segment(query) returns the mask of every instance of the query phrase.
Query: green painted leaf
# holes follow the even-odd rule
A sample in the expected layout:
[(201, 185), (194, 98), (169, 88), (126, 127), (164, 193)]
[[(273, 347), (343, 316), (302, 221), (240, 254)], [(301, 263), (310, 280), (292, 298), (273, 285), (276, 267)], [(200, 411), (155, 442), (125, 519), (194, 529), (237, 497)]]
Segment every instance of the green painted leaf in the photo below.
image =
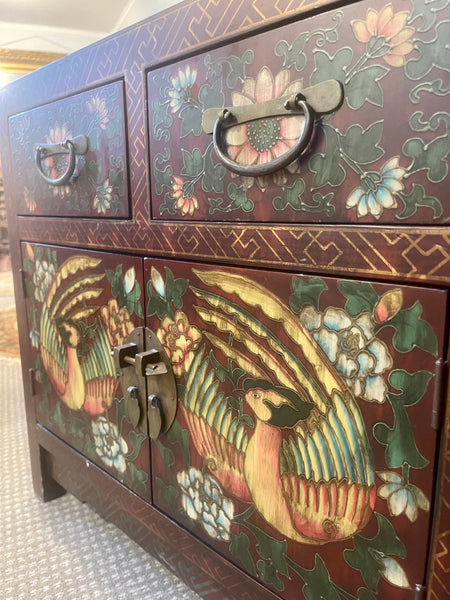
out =
[(379, 121), (374, 123), (365, 129), (361, 125), (357, 124), (350, 126), (341, 138), (341, 148), (345, 155), (358, 164), (366, 165), (375, 162), (382, 157), (385, 153), (379, 145), (383, 132), (383, 121)]
[(423, 309), (419, 301), (416, 301), (414, 305), (410, 308), (401, 310), (385, 325), (395, 327), (395, 333), (393, 337), (393, 343), (396, 350), (402, 353), (406, 353), (412, 351), (414, 347), (418, 347), (427, 352), (436, 356), (438, 349), (438, 343), (436, 335), (430, 324), (421, 318)]
[(346, 311), (352, 316), (355, 317), (364, 312), (372, 313), (375, 306), (379, 300), (379, 296), (370, 283), (366, 282), (350, 281), (342, 280), (344, 281), (338, 281), (338, 289), (347, 300), (345, 307)]
[(178, 309), (182, 308), (183, 304), (182, 298), (188, 288), (189, 282), (187, 279), (181, 278), (174, 278), (172, 271), (167, 267), (165, 267), (166, 277), (166, 282), (165, 286), (166, 292), (166, 297), (168, 300), (173, 302), (174, 306)]
[(226, 173), (225, 167), (219, 163), (215, 164), (212, 160), (212, 146), (209, 146), (204, 157), (204, 167), (205, 171), (202, 180), (202, 191), (209, 192), (213, 191), (219, 194), (223, 192), (223, 179)]
[(168, 141), (170, 137), (170, 133), (169, 130), (173, 123), (173, 118), (169, 111), (169, 103), (160, 101), (159, 99), (153, 99), (151, 112), (153, 124), (153, 137), (158, 141), (164, 140)]
[[(450, 21), (443, 20), (436, 27), (436, 33), (435, 38), (427, 42), (415, 38), (414, 43), (416, 52), (413, 54), (419, 57), (411, 60), (406, 63), (405, 70), (408, 77), (414, 80), (422, 79), (426, 75), (434, 68), (439, 68), (446, 71), (450, 62), (450, 50), (448, 44), (450, 37)], [(426, 17), (429, 22), (433, 22), (439, 9), (439, 0), (437, 2), (433, 2), (426, 6), (427, 3), (420, 6), (420, 18)], [(441, 0), (443, 6), (445, 0)], [(422, 27), (426, 26), (423, 23)]]
[(270, 536), (258, 528), (255, 527), (253, 531), (257, 540), (256, 550), (257, 550), (259, 556), (264, 560), (270, 561), (273, 565), (277, 572), (287, 576), (288, 574), (288, 566), (286, 561), (287, 541), (285, 540), (280, 541)]
[(340, 600), (340, 596), (335, 586), (332, 582), (327, 568), (323, 560), (319, 554), (316, 554), (314, 568), (310, 570), (301, 567), (292, 561), (289, 562), (290, 566), (301, 576), (305, 583), (302, 589), (305, 600)]
[(183, 167), (180, 174), (192, 177), (196, 177), (202, 173), (204, 169), (204, 160), (202, 152), (198, 148), (194, 148), (192, 152), (189, 151), (182, 148)]
[(238, 536), (231, 532), (231, 541), (229, 549), (232, 555), (236, 557), (242, 564), (248, 572), (254, 576), (258, 575), (257, 574), (253, 560), (250, 550), (250, 544), (248, 536), (241, 531)]
[(190, 434), (188, 430), (182, 428), (178, 420), (175, 420), (166, 435), (168, 441), (172, 444), (178, 444), (181, 448), (183, 456), (185, 468), (188, 469), (191, 463), (190, 458), (190, 451), (189, 442)]
[(133, 463), (129, 463), (128, 466), (130, 473), (130, 477), (131, 481), (130, 486), (134, 491), (144, 494), (146, 493), (147, 489), (148, 474), (142, 470), (138, 470)]
[(306, 65), (306, 56), (304, 52), (305, 45), (310, 35), (306, 32), (299, 35), (292, 44), (289, 44), (284, 40), (279, 41), (275, 48), (275, 54), (280, 57), (284, 57), (283, 64), (284, 69), (294, 66), (297, 71), (302, 71)]
[(177, 201), (169, 192), (167, 192), (164, 197), (164, 201), (160, 204), (159, 211), (160, 215), (163, 215), (166, 210), (171, 215), (175, 214), (176, 210), (175, 205)]
[(156, 444), (161, 454), (166, 471), (170, 471), (171, 467), (175, 464), (175, 458), (174, 453), (170, 449), (166, 447), (158, 440), (156, 440)]
[[(229, 67), (229, 72), (226, 78), (226, 84), (230, 89), (234, 89), (239, 82), (243, 83), (246, 78), (245, 70), (247, 65), (253, 64), (254, 58), (254, 52), (248, 48), (244, 53), (241, 58), (233, 55), (213, 61), (210, 55), (206, 55), (204, 61), (207, 71), (206, 77), (208, 80), (214, 77), (222, 78), (223, 66), (226, 65)], [(210, 106), (213, 107), (223, 106), (223, 102)]]
[(378, 442), (386, 446), (385, 456), (387, 467), (392, 468), (399, 468), (405, 463), (416, 469), (425, 468), (430, 462), (423, 457), (417, 447), (412, 426), (405, 407), (411, 406), (420, 401), (425, 393), (432, 375), (427, 371), (420, 371), (411, 374), (403, 370), (395, 370), (390, 373), (389, 382), (394, 388), (400, 390), (399, 394), (388, 393), (387, 396), (394, 412), (394, 425), (390, 427), (384, 423), (377, 423), (373, 428), (374, 435)]
[(252, 212), (254, 207), (253, 201), (247, 197), (246, 191), (242, 186), (238, 187), (235, 183), (230, 183), (227, 190), (228, 197), (233, 201), (225, 205), (223, 198), (212, 199), (214, 198), (208, 198), (210, 205), (209, 212), (212, 216), (216, 211), (225, 212), (231, 212), (240, 209), (246, 212)]
[(326, 140), (326, 148), (324, 154), (318, 153), (313, 155), (309, 162), (309, 168), (315, 174), (313, 180), (312, 189), (318, 189), (325, 185), (340, 186), (345, 179), (346, 175), (345, 169), (341, 166), (340, 143), (340, 133), (335, 129), (328, 125), (324, 124), (322, 129)]
[(126, 456), (127, 461), (134, 462), (138, 456), (142, 445), (148, 438), (144, 433), (136, 433), (135, 431), (131, 430), (129, 435), (129, 439), (132, 449), (130, 453)]
[(328, 55), (325, 51), (316, 49), (314, 52), (314, 57), (315, 67), (311, 77), (311, 85), (316, 84), (331, 79), (335, 79), (342, 82), (346, 82), (347, 70), (351, 63), (353, 58), (353, 52), (349, 47), (339, 49), (334, 56)]
[(433, 219), (437, 219), (441, 217), (443, 212), (442, 204), (438, 198), (430, 196), (427, 196), (425, 190), (421, 184), (414, 183), (411, 191), (408, 195), (404, 192), (399, 192), (398, 195), (404, 204), (404, 208), (402, 212), (396, 215), (396, 219), (403, 220), (408, 219), (414, 215), (420, 207), (429, 208), (433, 211)]
[(179, 113), (179, 118), (181, 119), (180, 136), (181, 138), (185, 137), (191, 133), (197, 136), (201, 135), (202, 129), (202, 110), (200, 106), (194, 105), (187, 105), (182, 108)]
[(347, 84), (345, 90), (345, 96), (349, 107), (355, 110), (359, 109), (367, 102), (376, 106), (382, 107), (384, 103), (383, 94), (383, 90), (379, 82), (389, 73), (389, 69), (379, 65), (373, 65), (357, 71)]
[(358, 592), (358, 597), (357, 595), (358, 600), (377, 600), (377, 599), (374, 593), (366, 588), (359, 588), (357, 594)]
[(427, 143), (420, 138), (415, 138), (407, 140), (402, 148), (405, 155), (412, 159), (412, 162), (408, 169), (411, 172), (426, 170), (429, 181), (434, 183), (438, 183), (444, 180), (448, 173), (447, 157), (450, 151), (450, 133), (448, 132), (444, 135), (439, 137), (435, 137), (431, 142)]
[(295, 182), (293, 186), (290, 187), (286, 186), (283, 187), (283, 192), (281, 197), (274, 197), (273, 201), (273, 205), (276, 210), (283, 210), (289, 207), (298, 210), (304, 209), (304, 207), (301, 196), (305, 189), (305, 185), (304, 181), (299, 177)]
[[(154, 179), (156, 191), (158, 195), (162, 195), (164, 187), (172, 189), (172, 184), (173, 170), (172, 166), (168, 165), (166, 167), (163, 171), (157, 167), (156, 157), (154, 163), (153, 171), (152, 171)], [(163, 158), (163, 155), (158, 155)]]
[(344, 550), (344, 558), (348, 565), (355, 569), (360, 571), (364, 581), (368, 589), (376, 593), (380, 576), (381, 566), (371, 550), (375, 550), (384, 555), (395, 556), (402, 558), (406, 558), (406, 550), (404, 544), (398, 537), (392, 525), (388, 519), (382, 515), (375, 512), (378, 524), (378, 533), (372, 538), (366, 538), (361, 535), (356, 535), (353, 539), (353, 549), (348, 549)]
[(57, 425), (61, 433), (64, 434), (66, 433), (66, 425), (65, 421), (64, 416), (61, 410), (61, 406), (59, 402), (58, 402), (51, 416), (51, 420)]
[(289, 304), (292, 311), (297, 314), (299, 314), (306, 303), (314, 306), (318, 311), (320, 296), (328, 287), (320, 277), (311, 277), (306, 279), (302, 279), (294, 276), (292, 280), (292, 285), (294, 292), (289, 299)]
[(179, 492), (175, 487), (170, 485), (166, 485), (158, 476), (155, 479), (156, 484), (156, 488), (159, 502), (164, 506), (168, 508), (172, 514), (175, 514), (177, 509), (176, 502)]
[(280, 578), (278, 577), (278, 573), (276, 569), (273, 564), (269, 563), (269, 564), (261, 560), (256, 563), (261, 576), (262, 580), (266, 583), (273, 586), (280, 591), (284, 590), (284, 585)]
[(225, 98), (222, 89), (222, 80), (218, 79), (213, 85), (205, 84), (202, 85), (199, 91), (199, 101), (202, 103), (203, 111), (209, 108), (215, 108), (224, 106), (225, 102)]

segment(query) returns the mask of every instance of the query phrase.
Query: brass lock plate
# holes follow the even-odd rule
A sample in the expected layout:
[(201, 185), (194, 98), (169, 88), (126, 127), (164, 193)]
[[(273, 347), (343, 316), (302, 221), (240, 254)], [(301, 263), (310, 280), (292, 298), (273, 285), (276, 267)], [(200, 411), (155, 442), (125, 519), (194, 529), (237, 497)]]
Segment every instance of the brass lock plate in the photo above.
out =
[(114, 347), (113, 354), (117, 374), (120, 379), (127, 407), (127, 413), (134, 427), (141, 429), (144, 433), (154, 439), (169, 429), (175, 419), (177, 407), (177, 393), (176, 382), (169, 359), (163, 347), (154, 333), (148, 328), (140, 327), (132, 331), (127, 337), (124, 344)]

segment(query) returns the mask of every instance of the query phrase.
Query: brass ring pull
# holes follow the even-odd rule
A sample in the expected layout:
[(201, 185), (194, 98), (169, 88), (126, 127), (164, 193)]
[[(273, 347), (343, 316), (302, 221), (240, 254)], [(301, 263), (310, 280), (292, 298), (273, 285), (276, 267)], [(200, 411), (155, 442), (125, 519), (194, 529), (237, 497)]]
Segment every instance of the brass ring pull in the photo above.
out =
[[(47, 144), (38, 144), (34, 145), (36, 166), (40, 175), (48, 184), (57, 186), (66, 184), (74, 174), (76, 163), (76, 156), (87, 153), (88, 143), (88, 139), (84, 136), (78, 136), (71, 140), (67, 138), (63, 141), (59, 143)], [(58, 155), (69, 155), (69, 161), (66, 169), (58, 178), (50, 178), (44, 171), (42, 165), (42, 160)]]
[(297, 115), (299, 110), (303, 113), (305, 120), (302, 132), (298, 140), (287, 152), (271, 161), (263, 164), (247, 165), (240, 164), (233, 160), (227, 155), (223, 145), (223, 132), (224, 126), (234, 124), (233, 113), (228, 109), (224, 110), (220, 116), (216, 120), (213, 131), (213, 143), (215, 151), (219, 159), (226, 168), (232, 172), (242, 176), (255, 177), (265, 176), (275, 172), (289, 165), (301, 155), (309, 145), (313, 133), (315, 112), (308, 104), (302, 94), (297, 94), (293, 101), (285, 102), (285, 107), (288, 115), (290, 110), (295, 110)]

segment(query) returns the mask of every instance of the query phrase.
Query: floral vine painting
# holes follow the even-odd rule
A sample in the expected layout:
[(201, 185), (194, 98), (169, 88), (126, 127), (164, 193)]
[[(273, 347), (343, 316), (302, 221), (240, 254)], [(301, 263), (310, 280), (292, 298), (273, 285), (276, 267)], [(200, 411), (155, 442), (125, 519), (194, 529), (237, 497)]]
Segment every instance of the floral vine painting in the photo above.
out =
[[(124, 217), (128, 215), (124, 100), (122, 83), (116, 82), (10, 117), (9, 123), (11, 138), (11, 147), (18, 170), (16, 174), (16, 198), (22, 199), (19, 205), (19, 214), (36, 215), (115, 217)], [(43, 179), (36, 168), (35, 145), (60, 143), (84, 135), (88, 141), (87, 154), (77, 155), (74, 173), (67, 183), (60, 185), (51, 185)], [(41, 159), (41, 167), (46, 176), (54, 180), (61, 176), (68, 168), (69, 154), (56, 154)]]
[(40, 423), (61, 437), (84, 455), (144, 497), (149, 495), (149, 469), (148, 438), (144, 433), (132, 427), (133, 418), (129, 414), (111, 353), (113, 347), (124, 343), (128, 334), (142, 323), (142, 285), (139, 281), (139, 260), (126, 267), (110, 255), (109, 262), (98, 255), (59, 250), (27, 243), (23, 247), (23, 260), (29, 304), (30, 342), (35, 356), (36, 378), (39, 384), (37, 411)]
[(430, 428), (431, 402), (435, 362), (442, 349), (437, 306), (445, 307), (445, 294), (435, 290), (276, 273), (209, 267), (151, 260), (147, 266), (147, 318), (167, 352), (177, 376), (179, 399), (177, 418), (170, 431), (155, 442), (158, 449), (151, 454), (155, 504), (261, 582), (288, 599), (321, 598), (340, 600), (409, 599), (416, 583), (423, 582), (427, 543), (417, 547), (417, 538), (426, 539), (429, 531), (436, 433)]
[[(390, 2), (361, 2), (277, 29), (271, 34), (265, 33), (148, 73), (150, 156), (152, 171), (152, 205), (154, 218), (234, 221), (423, 224), (435, 224), (449, 220), (449, 212), (442, 200), (446, 195), (447, 160), (449, 145), (449, 115), (445, 101), (449, 86), (446, 44), (448, 30), (443, 16), (449, 2), (425, 2), (421, 0), (394, 0)], [(270, 100), (293, 97), (304, 89), (328, 80), (338, 80), (343, 86), (344, 104), (332, 114), (318, 117), (309, 150), (289, 166), (272, 174), (255, 177), (233, 175), (220, 161), (214, 150), (212, 137), (202, 130), (202, 115), (206, 110), (255, 106)], [(269, 163), (287, 152), (302, 134), (305, 117), (281, 114), (227, 127), (222, 134), (229, 158), (240, 165), (258, 165)]]

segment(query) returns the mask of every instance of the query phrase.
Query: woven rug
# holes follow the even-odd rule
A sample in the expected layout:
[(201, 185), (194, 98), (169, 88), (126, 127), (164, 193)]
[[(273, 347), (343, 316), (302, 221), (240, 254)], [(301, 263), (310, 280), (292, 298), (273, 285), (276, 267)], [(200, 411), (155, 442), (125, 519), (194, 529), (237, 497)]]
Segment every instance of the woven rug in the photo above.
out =
[(69, 494), (44, 505), (33, 493), (29, 463), (20, 363), (18, 358), (0, 357), (0, 456), (1, 474), (0, 497), (0, 600), (200, 600), (199, 596), (188, 588), (156, 560), (150, 556), (113, 525), (104, 521), (88, 507)]
[(0, 356), (19, 357), (19, 347), (17, 325), (16, 312), (14, 304), (14, 295), (12, 274), (10, 271), (0, 272)]

